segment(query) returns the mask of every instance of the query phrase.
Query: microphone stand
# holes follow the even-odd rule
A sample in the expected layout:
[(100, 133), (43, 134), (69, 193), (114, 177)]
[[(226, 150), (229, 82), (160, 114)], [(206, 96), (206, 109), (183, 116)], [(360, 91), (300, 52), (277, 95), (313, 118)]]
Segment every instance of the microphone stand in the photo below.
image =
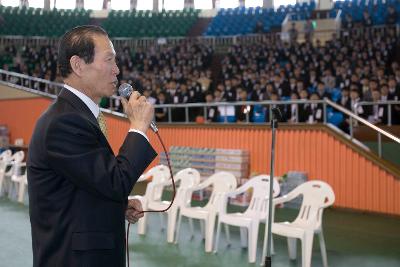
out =
[(272, 214), (273, 191), (274, 172), (275, 150), (275, 142), (276, 130), (278, 127), (278, 122), (282, 117), (280, 110), (276, 107), (271, 109), (272, 113), (271, 127), (272, 133), (271, 149), (270, 172), (270, 185), (268, 199), (268, 212), (267, 229), (266, 233), (267, 241), (267, 254), (265, 258), (265, 262), (264, 266), (271, 267), (272, 262), (271, 253), (272, 255), (271, 249), (272, 229), (271, 231), (272, 219), (273, 215)]

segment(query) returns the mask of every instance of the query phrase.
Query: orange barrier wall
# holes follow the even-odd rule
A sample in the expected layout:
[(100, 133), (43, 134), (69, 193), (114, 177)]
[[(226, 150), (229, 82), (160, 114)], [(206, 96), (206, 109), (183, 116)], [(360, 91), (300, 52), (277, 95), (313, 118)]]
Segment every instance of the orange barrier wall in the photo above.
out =
[(49, 105), (53, 100), (45, 98), (33, 98), (29, 99), (22, 99), (4, 100), (0, 100), (0, 124), (5, 124), (8, 126), (10, 134), (10, 143), (13, 143), (16, 138), (23, 138), (25, 144), (29, 143), (36, 121), (44, 110), (46, 110)]
[[(333, 188), (336, 194), (335, 206), (352, 209), (396, 215), (400, 215), (400, 181), (372, 162), (337, 139), (325, 130), (300, 129), (281, 129), (277, 131), (276, 154), (276, 174), (281, 175), (291, 170), (307, 172), (310, 179), (319, 179), (328, 182)], [(251, 172), (269, 173), (271, 131), (267, 128), (252, 127), (218, 127), (186, 127), (182, 126), (170, 127), (160, 127), (160, 133), (167, 147), (172, 146), (183, 146), (219, 148), (232, 148), (249, 150), (251, 159)], [(27, 99), (25, 100), (16, 100), (0, 101), (0, 124), (8, 124), (11, 134), (11, 140), (20, 137), (29, 142), (34, 123), (41, 112), (45, 110), (51, 100), (39, 99)], [(117, 151), (125, 136), (129, 126), (127, 121), (113, 116), (107, 116), (107, 121), (110, 142), (114, 150)], [(155, 135), (149, 131), (148, 135), (156, 150), (160, 152), (161, 148)], [(152, 164), (157, 164), (157, 160)]]

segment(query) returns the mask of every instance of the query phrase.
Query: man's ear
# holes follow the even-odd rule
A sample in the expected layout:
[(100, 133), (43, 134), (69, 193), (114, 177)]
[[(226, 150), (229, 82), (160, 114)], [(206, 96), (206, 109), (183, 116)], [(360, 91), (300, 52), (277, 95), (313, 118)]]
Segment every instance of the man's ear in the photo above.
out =
[(83, 72), (85, 68), (85, 64), (86, 65), (83, 59), (76, 55), (75, 55), (70, 58), (70, 65), (72, 69), (73, 72), (79, 77), (83, 75)]

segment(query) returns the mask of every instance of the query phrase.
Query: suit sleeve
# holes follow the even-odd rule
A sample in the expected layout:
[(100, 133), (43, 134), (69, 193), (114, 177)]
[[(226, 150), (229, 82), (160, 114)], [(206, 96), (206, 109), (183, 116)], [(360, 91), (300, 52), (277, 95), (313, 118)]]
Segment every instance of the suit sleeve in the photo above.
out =
[(55, 171), (59, 175), (69, 180), (79, 188), (105, 198), (120, 202), (125, 202), (135, 183), (139, 177), (155, 157), (156, 153), (149, 143), (142, 135), (132, 132), (128, 133), (120, 149), (119, 153), (116, 157), (103, 142), (101, 142), (98, 129), (86, 120), (77, 114), (65, 114), (53, 120), (45, 137), (45, 144), (48, 154), (49, 164)]

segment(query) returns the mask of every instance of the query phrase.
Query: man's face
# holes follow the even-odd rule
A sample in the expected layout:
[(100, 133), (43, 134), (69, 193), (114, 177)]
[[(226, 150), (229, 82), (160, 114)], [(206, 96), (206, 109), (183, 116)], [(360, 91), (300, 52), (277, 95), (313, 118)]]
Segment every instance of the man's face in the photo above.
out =
[(165, 101), (165, 95), (161, 93), (158, 95), (158, 99), (161, 101)]
[(307, 99), (308, 95), (306, 90), (302, 90), (301, 92), (300, 90), (300, 98), (303, 99)]
[(240, 92), (240, 96), (241, 100), (245, 100), (243, 101), (247, 100), (247, 92), (245, 90), (241, 90)]
[(388, 95), (389, 91), (387, 86), (382, 86), (381, 89), (381, 95), (386, 96)]
[(374, 101), (379, 101), (381, 96), (379, 91), (378, 90), (374, 90), (373, 92), (372, 90), (372, 97)]
[(351, 99), (355, 100), (356, 99), (359, 97), (358, 93), (354, 91), (353, 90), (350, 94)]
[(206, 97), (206, 102), (209, 103), (213, 102), (213, 96), (211, 94), (207, 94)]
[(116, 64), (115, 58), (116, 54), (113, 46), (111, 42), (107, 36), (99, 35), (93, 35), (93, 39), (95, 46), (95, 53), (93, 62), (89, 64), (84, 64), (82, 77), (85, 83), (85, 87), (88, 91), (91, 96), (91, 98), (99, 101), (103, 97), (108, 97), (114, 94), (118, 82), (117, 77), (119, 70)]

